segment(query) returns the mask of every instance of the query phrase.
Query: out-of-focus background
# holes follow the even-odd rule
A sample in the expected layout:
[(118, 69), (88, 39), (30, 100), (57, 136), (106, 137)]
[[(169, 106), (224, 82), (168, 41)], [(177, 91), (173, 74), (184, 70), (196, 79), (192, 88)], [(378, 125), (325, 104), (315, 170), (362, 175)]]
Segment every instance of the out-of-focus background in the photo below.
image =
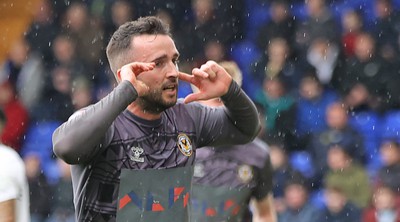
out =
[[(400, 221), (400, 37), (400, 0), (155, 0), (151, 1), (97, 0), (66, 0), (62, 1), (38, 0), (1, 0), (0, 5), (0, 108), (5, 111), (8, 121), (1, 138), (2, 143), (12, 147), (22, 156), (26, 164), (30, 190), (32, 221), (73, 221), (72, 191), (69, 167), (52, 153), (51, 133), (75, 111), (98, 101), (114, 88), (115, 81), (107, 62), (105, 48), (113, 32), (122, 24), (141, 16), (156, 15), (168, 23), (181, 55), (179, 68), (188, 73), (208, 60), (236, 62), (243, 74), (243, 88), (257, 105), (264, 128), (259, 137), (269, 144), (272, 164), (274, 169), (274, 198), (280, 221)], [(183, 97), (192, 91), (190, 86), (181, 81), (178, 96)]]

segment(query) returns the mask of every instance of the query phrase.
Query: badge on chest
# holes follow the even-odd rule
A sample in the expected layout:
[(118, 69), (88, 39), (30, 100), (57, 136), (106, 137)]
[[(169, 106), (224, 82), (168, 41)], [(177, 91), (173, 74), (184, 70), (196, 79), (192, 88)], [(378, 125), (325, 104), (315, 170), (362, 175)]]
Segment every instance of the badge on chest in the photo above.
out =
[(189, 138), (186, 134), (179, 134), (177, 138), (177, 145), (180, 151), (186, 156), (191, 156), (193, 152), (192, 144)]

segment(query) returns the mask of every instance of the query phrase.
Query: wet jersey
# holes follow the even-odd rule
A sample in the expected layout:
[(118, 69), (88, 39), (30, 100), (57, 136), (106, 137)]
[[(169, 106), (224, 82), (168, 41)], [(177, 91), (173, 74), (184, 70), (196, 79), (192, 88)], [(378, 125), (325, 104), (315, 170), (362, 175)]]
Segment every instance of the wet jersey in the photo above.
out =
[[(253, 142), (243, 145), (225, 146), (216, 148), (210, 147), (199, 149), (196, 154), (195, 168), (193, 181), (192, 212), (192, 221), (243, 221), (243, 215), (235, 215), (247, 211), (248, 203), (251, 197), (261, 200), (267, 196), (272, 190), (272, 171), (269, 158), (267, 144), (257, 138)], [(229, 207), (219, 207), (225, 206), (229, 203)], [(235, 196), (229, 196), (230, 193)], [(208, 197), (203, 200), (202, 197)]]
[[(235, 83), (231, 84), (229, 91), (222, 99), (226, 104), (227, 109), (206, 107), (196, 103), (184, 104), (180, 101), (174, 106), (164, 111), (159, 119), (151, 121), (140, 118), (125, 110), (126, 106), (134, 100), (136, 92), (130, 83), (126, 81), (121, 83), (106, 97), (99, 102), (75, 114), (65, 123), (57, 129), (53, 135), (53, 142), (55, 151), (59, 146), (62, 151), (61, 158), (73, 164), (72, 169), (72, 175), (76, 213), (78, 221), (115, 221), (118, 204), (126, 204), (122, 198), (118, 199), (121, 171), (127, 170), (166, 169), (193, 166), (196, 147), (225, 144), (227, 140), (231, 143), (240, 143), (247, 142), (253, 138), (259, 126), (256, 112), (251, 102)], [(130, 202), (134, 202), (134, 196), (126, 196)], [(170, 188), (165, 186), (165, 191), (167, 196)], [(141, 177), (134, 179), (140, 184)], [(252, 132), (250, 135), (243, 132)], [(161, 188), (164, 184), (158, 184)], [(138, 199), (144, 198), (139, 195)], [(154, 183), (158, 183), (155, 178)]]

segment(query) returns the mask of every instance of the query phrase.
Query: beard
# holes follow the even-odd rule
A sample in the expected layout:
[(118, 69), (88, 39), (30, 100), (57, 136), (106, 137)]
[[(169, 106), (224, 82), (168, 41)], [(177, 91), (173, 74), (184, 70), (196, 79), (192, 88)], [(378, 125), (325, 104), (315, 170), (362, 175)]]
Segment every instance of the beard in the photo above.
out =
[(175, 98), (170, 98), (169, 100), (165, 100), (162, 95), (163, 91), (162, 89), (158, 89), (156, 90), (151, 90), (151, 91), (148, 95), (141, 97), (137, 98), (137, 102), (139, 105), (144, 111), (145, 112), (153, 114), (158, 114), (175, 105), (177, 101), (177, 95), (176, 93)]

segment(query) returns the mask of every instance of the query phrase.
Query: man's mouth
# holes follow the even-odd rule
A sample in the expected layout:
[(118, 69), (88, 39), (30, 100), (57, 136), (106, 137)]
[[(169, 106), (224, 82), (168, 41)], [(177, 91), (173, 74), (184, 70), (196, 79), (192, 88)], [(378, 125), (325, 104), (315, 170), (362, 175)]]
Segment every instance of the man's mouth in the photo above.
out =
[(171, 84), (166, 86), (162, 89), (164, 90), (171, 91), (175, 91), (177, 87), (177, 85), (175, 84)]
[(177, 84), (168, 84), (170, 85), (166, 85), (163, 89), (163, 90), (172, 91), (176, 90), (177, 86)]

